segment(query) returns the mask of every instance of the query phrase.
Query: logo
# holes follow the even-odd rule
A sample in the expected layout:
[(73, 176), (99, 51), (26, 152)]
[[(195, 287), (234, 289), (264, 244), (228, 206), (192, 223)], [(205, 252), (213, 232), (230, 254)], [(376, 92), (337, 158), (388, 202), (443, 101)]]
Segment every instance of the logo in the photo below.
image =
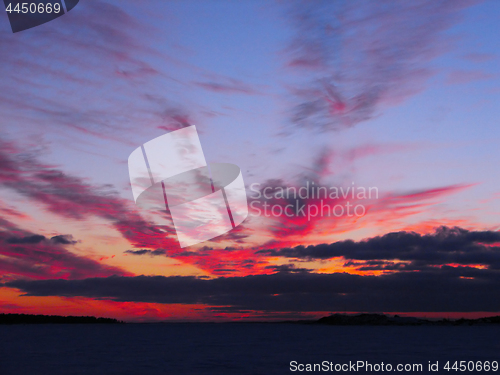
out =
[(32, 28), (53, 20), (63, 15), (71, 10), (78, 4), (79, 0), (25, 0), (18, 1), (4, 0), (6, 10), (13, 33), (19, 32), (27, 29)]
[(159, 136), (137, 148), (131, 153), (128, 160), (129, 174), (134, 201), (139, 207), (158, 212), (170, 212), (180, 245), (182, 248), (202, 242), (228, 232), (243, 222), (248, 215), (247, 197), (241, 171), (237, 165), (225, 163), (206, 163), (196, 127), (194, 125)]

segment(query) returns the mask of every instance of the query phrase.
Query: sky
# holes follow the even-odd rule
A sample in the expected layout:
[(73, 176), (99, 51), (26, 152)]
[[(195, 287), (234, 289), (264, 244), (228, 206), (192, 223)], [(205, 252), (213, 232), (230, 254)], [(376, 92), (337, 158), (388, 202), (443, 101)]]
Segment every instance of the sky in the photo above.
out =
[[(130, 321), (193, 321), (276, 320), (320, 317), (337, 312), (378, 312), (433, 317), (475, 317), (499, 314), (500, 266), (500, 178), (498, 174), (500, 96), (500, 2), (467, 0), (369, 1), (114, 1), (82, 0), (71, 12), (40, 26), (12, 34), (6, 12), (0, 19), (0, 312), (63, 315), (94, 315)], [(180, 247), (173, 224), (160, 227), (154, 215), (134, 205), (127, 163), (130, 153), (151, 139), (195, 124), (207, 162), (236, 164), (241, 170), (248, 198), (249, 215), (241, 225), (220, 236), (189, 247)]]

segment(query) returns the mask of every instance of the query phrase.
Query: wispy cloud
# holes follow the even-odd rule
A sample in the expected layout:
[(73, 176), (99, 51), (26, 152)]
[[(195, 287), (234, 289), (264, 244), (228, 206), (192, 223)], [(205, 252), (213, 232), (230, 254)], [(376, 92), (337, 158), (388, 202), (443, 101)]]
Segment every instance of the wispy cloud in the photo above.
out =
[(446, 84), (464, 84), (472, 82), (486, 80), (494, 78), (493, 74), (489, 74), (482, 71), (459, 70), (455, 71), (449, 73), (446, 79)]
[(368, 1), (295, 1), (289, 16), (297, 32), (288, 50), (288, 66), (303, 73), (305, 84), (297, 85), (293, 92), (295, 103), (291, 122), (297, 126), (320, 130), (328, 130), (353, 126), (372, 117), (384, 104), (398, 102), (419, 91), (425, 86), (425, 82), (433, 73), (427, 63), (447, 50), (443, 33), (456, 22), (462, 9), (478, 1), (427, 1), (405, 2), (387, 0), (375, 3)]
[(215, 81), (198, 82), (194, 82), (194, 84), (202, 88), (216, 93), (229, 94), (247, 94), (254, 95), (260, 93), (250, 85), (236, 79), (228, 78), (222, 79), (220, 76), (219, 79)]
[(16, 125), (36, 132), (39, 128), (57, 130), (59, 135), (67, 133), (81, 137), (106, 139), (128, 143), (126, 136), (137, 129), (138, 124), (154, 129), (161, 120), (155, 117), (148, 101), (142, 94), (146, 92), (158, 92), (159, 82), (172, 80), (152, 62), (159, 56), (164, 63), (171, 63), (172, 59), (164, 51), (160, 53), (155, 47), (143, 42), (158, 34), (151, 25), (140, 22), (134, 14), (127, 13), (126, 7), (99, 0), (81, 2), (75, 11), (37, 28), (35, 32), (17, 33), (15, 38), (1, 38), (0, 49), (8, 52), (1, 55), (0, 74), (3, 78), (0, 84), (0, 112), (3, 118)]
[(497, 58), (497, 55), (490, 53), (481, 53), (478, 52), (474, 53), (468, 53), (463, 55), (462, 57), (467, 60), (476, 63), (482, 63), (493, 60)]

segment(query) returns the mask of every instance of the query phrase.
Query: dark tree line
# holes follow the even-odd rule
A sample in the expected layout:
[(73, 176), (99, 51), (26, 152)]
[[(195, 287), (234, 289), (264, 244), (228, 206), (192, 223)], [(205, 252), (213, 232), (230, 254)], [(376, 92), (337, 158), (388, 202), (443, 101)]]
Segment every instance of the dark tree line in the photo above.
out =
[(45, 315), (17, 314), (0, 314), (0, 324), (42, 324), (53, 323), (60, 324), (111, 324), (124, 323), (115, 319), (89, 316), (67, 316)]

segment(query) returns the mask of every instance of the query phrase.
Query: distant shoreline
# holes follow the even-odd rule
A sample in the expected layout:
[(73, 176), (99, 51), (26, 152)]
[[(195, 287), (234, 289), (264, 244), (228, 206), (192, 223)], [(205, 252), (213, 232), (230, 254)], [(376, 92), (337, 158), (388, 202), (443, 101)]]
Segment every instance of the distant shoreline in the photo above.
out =
[(391, 316), (380, 314), (365, 314), (348, 315), (344, 314), (336, 314), (313, 321), (299, 321), (297, 323), (345, 326), (425, 326), (461, 326), (484, 325), (500, 325), (500, 316), (496, 316), (474, 319), (467, 319), (463, 318), (459, 319), (449, 319), (431, 320), (413, 317), (402, 317), (397, 315)]
[(116, 319), (88, 316), (67, 316), (45, 315), (21, 314), (0, 314), (0, 324), (75, 324), (119, 324), (125, 323)]
[(174, 321), (140, 322), (124, 322), (116, 319), (88, 316), (68, 316), (46, 315), (22, 314), (0, 314), (0, 325), (25, 324), (236, 324), (286, 324), (321, 325), (348, 326), (469, 326), (492, 325), (500, 325), (500, 316), (494, 316), (475, 319), (449, 319), (431, 320), (413, 317), (390, 316), (382, 314), (370, 314), (365, 313), (356, 315), (339, 314), (335, 314), (315, 320), (263, 321), (228, 321), (226, 322)]

